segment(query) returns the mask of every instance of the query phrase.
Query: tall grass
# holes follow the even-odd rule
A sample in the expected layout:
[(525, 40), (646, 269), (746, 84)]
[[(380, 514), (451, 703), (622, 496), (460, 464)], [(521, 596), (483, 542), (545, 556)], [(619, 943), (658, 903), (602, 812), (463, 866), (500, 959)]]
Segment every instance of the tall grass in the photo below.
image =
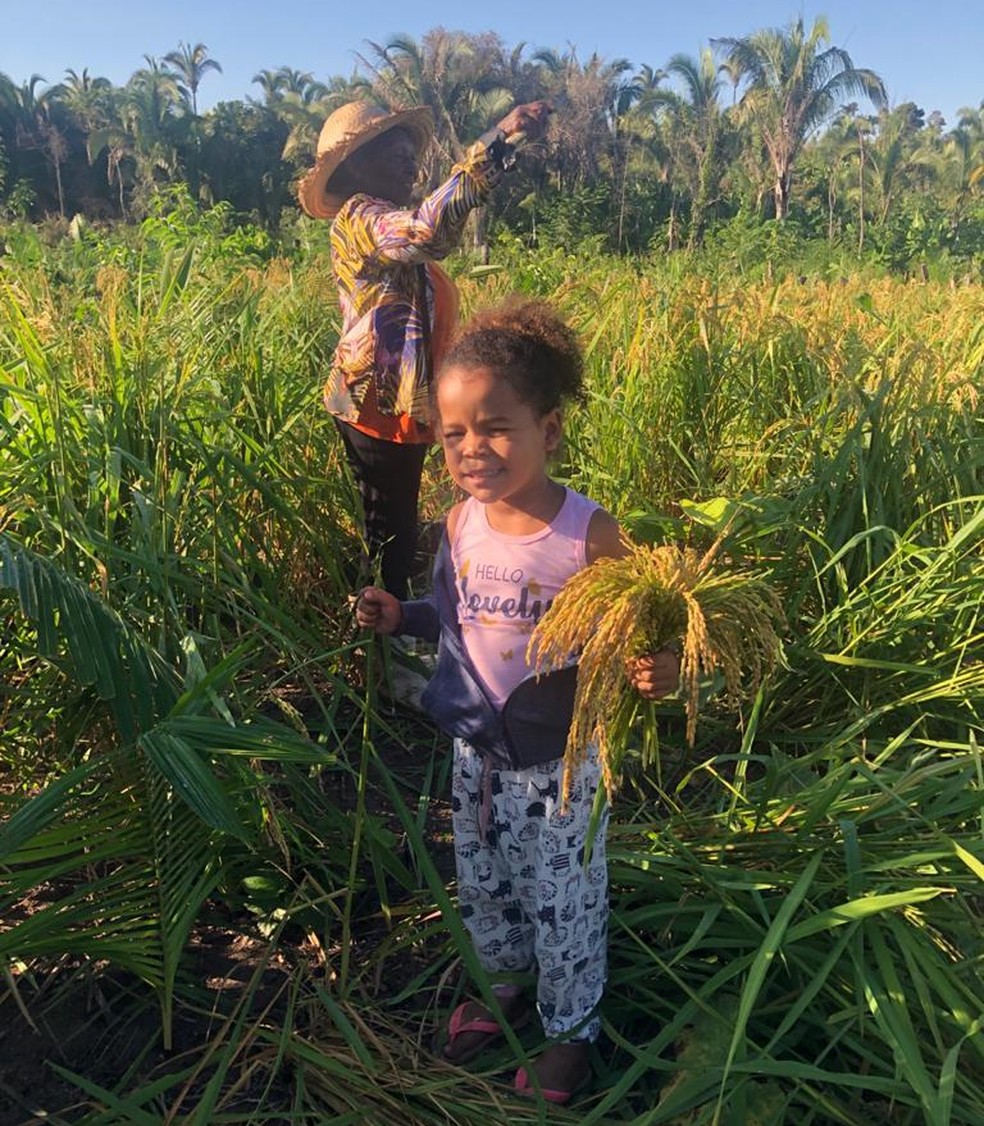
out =
[[(127, 247), (91, 246), (77, 273), (55, 285), (41, 264), (9, 264), (0, 278), (0, 513), (0, 574), (5, 620), (3, 711), (5, 790), (29, 792), (49, 776), (52, 784), (8, 821), (0, 841), (5, 866), (4, 917), (29, 890), (91, 873), (64, 899), (58, 898), (0, 935), (0, 958), (29, 963), (32, 956), (69, 952), (108, 959), (135, 971), (159, 992), (168, 1029), (178, 958), (203, 901), (219, 887), (240, 901), (245, 878), (292, 863), (287, 841), (311, 858), (331, 839), (345, 852), (352, 833), (339, 814), (313, 829), (301, 816), (283, 825), (285, 783), (303, 810), (308, 781), (297, 763), (331, 767), (344, 740), (334, 731), (336, 714), (347, 693), (340, 675), (350, 641), (341, 568), (353, 538), (352, 504), (312, 384), (296, 377), (296, 356), (316, 368), (327, 339), (296, 313), (294, 288), (284, 264), (243, 271), (197, 251), (154, 244), (152, 227), (137, 259), (125, 263)], [(334, 881), (348, 871), (337, 855), (318, 862)], [(278, 762), (274, 787), (254, 763)], [(307, 721), (324, 733), (320, 748), (306, 736)], [(277, 689), (288, 678), (294, 694)]]
[[(507, 1103), (494, 1074), (537, 1045), (529, 1035), (472, 1077), (434, 1061), (428, 1036), (467, 972), (489, 996), (432, 856), (444, 743), (421, 727), (403, 728), (378, 709), (346, 607), (348, 562), (358, 555), (354, 498), (318, 397), (337, 326), (324, 257), (244, 263), (211, 231), (153, 221), (128, 242), (108, 237), (5, 257), (0, 274), (0, 714), (1, 729), (0, 960), (24, 1007), (55, 955), (115, 962), (156, 989), (166, 1019), (190, 999), (180, 984), (184, 938), (209, 899), (251, 909), (285, 951), (304, 933), (323, 963), (298, 966), (290, 991), (258, 1015), (244, 1006), (198, 1055), (104, 1091), (80, 1075), (94, 1122), (178, 1119), (387, 1122), (542, 1120), (540, 1109)], [(705, 547), (727, 526), (729, 554), (748, 561), (782, 595), (787, 659), (737, 721), (707, 702), (695, 749), (688, 749), (681, 706), (638, 718), (611, 830), (612, 967), (595, 1088), (575, 1114), (588, 1122), (976, 1123), (984, 1100), (981, 949), (984, 524), (984, 292), (875, 279), (741, 284), (638, 262), (552, 259), (538, 270), (527, 257), (490, 272), (455, 263), (466, 309), (519, 285), (551, 297), (578, 328), (588, 349), (590, 402), (571, 416), (560, 474), (613, 510), (639, 539)], [(439, 516), (449, 493), (436, 460), (424, 491), (427, 516)], [(394, 768), (379, 751), (411, 739), (410, 766)], [(395, 963), (401, 987), (376, 988)]]

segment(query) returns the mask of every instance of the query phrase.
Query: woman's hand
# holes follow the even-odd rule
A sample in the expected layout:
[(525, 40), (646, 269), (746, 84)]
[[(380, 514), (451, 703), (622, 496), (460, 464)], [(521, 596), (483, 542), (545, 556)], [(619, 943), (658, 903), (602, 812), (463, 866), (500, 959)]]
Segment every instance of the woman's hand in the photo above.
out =
[(548, 102), (542, 100), (517, 106), (498, 124), (497, 128), (508, 138), (517, 133), (522, 133), (527, 141), (539, 140), (545, 134), (549, 116), (552, 112), (552, 108)]
[(672, 650), (665, 648), (654, 653), (636, 657), (627, 662), (626, 671), (630, 682), (639, 694), (647, 699), (654, 700), (675, 692), (679, 686), (680, 665), (679, 656)]
[(355, 615), (360, 627), (373, 630), (377, 633), (389, 635), (397, 632), (402, 621), (402, 609), (399, 599), (381, 588), (367, 587), (361, 591), (356, 602)]

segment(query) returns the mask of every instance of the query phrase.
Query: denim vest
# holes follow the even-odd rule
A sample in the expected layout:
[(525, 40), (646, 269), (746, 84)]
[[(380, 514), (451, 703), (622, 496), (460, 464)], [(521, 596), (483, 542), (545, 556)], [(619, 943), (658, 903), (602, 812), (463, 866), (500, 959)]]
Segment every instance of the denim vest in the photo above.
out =
[(573, 714), (577, 670), (576, 665), (538, 676), (531, 674), (512, 691), (501, 711), (493, 706), (465, 650), (456, 613), (457, 598), (449, 540), (445, 531), (433, 568), (433, 594), (427, 599), (403, 602), (401, 632), (439, 644), (436, 668), (421, 698), (421, 706), (448, 735), (465, 740), (496, 768), (517, 770), (557, 759), (563, 755)]

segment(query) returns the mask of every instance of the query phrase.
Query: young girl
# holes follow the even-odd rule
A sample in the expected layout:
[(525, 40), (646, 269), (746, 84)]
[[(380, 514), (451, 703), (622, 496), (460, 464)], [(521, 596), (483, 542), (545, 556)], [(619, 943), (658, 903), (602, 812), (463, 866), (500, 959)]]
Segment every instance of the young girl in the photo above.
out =
[[(535, 1063), (538, 1085), (520, 1068), (515, 1077), (516, 1091), (566, 1103), (588, 1074), (588, 1046), (599, 1034), (598, 1006), (606, 979), (607, 881), (603, 819), (587, 865), (584, 847), (600, 772), (592, 754), (575, 776), (567, 809), (562, 809), (563, 750), (571, 718), (575, 668), (534, 677), (525, 657), (534, 626), (570, 575), (600, 558), (624, 552), (617, 522), (595, 503), (549, 478), (547, 461), (562, 441), (562, 404), (582, 397), (583, 362), (573, 331), (542, 302), (508, 304), (474, 318), (453, 344), (436, 379), (435, 393), (438, 430), (450, 475), (468, 497), (452, 508), (435, 568), (433, 597), (427, 601), (403, 602), (375, 586), (362, 590), (355, 610), (359, 624), (385, 634), (406, 633), (440, 642), (437, 668), (422, 699), (423, 707), (455, 738), (452, 812), (461, 913), (484, 969), (492, 976), (503, 1015), (517, 1029), (531, 1014), (515, 975), (537, 970), (536, 1006), (549, 1043)], [(465, 1002), (450, 1016), (444, 1055), (455, 1063), (471, 1059), (502, 1031), (492, 1014), (478, 1002)], [(679, 673), (677, 657), (666, 649), (635, 662), (629, 676), (641, 694), (653, 699), (676, 689)]]

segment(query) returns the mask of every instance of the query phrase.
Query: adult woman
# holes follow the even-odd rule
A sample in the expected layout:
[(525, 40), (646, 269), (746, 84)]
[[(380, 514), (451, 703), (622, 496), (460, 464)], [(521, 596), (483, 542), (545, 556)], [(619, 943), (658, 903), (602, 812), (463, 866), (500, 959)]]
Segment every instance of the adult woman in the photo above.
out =
[(311, 217), (329, 219), (332, 262), (342, 314), (342, 330), (324, 396), (326, 407), (335, 418), (363, 503), (366, 543), (371, 559), (380, 558), (383, 586), (398, 598), (407, 598), (416, 545), (418, 494), (425, 451), (430, 440), (430, 379), (458, 315), (454, 285), (435, 264), (456, 246), (470, 212), (485, 200), (513, 160), (510, 137), (540, 138), (551, 110), (545, 101), (518, 106), (467, 151), (446, 180), (414, 206), (413, 193), (421, 158), (432, 140), (432, 118), (425, 106), (394, 112), (361, 101), (344, 105), (327, 118), (319, 138), (317, 162), (298, 187), (301, 206)]

